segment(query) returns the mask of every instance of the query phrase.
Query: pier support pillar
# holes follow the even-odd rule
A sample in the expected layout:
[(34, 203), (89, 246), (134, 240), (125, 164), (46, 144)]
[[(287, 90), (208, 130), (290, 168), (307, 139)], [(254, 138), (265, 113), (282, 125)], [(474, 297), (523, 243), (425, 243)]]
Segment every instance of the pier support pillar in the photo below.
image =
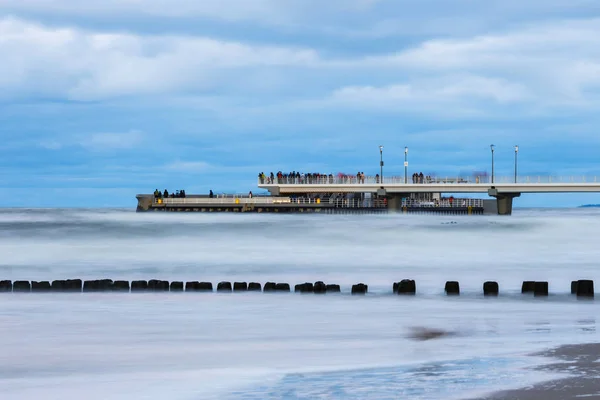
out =
[(388, 211), (391, 212), (398, 212), (398, 213), (402, 212), (402, 199), (405, 198), (409, 198), (411, 194), (407, 193), (396, 193), (392, 194), (387, 195), (387, 203)]
[(488, 190), (489, 196), (496, 198), (497, 204), (498, 215), (512, 215), (512, 205), (514, 197), (520, 197), (521, 193), (498, 193), (498, 190), (494, 188)]

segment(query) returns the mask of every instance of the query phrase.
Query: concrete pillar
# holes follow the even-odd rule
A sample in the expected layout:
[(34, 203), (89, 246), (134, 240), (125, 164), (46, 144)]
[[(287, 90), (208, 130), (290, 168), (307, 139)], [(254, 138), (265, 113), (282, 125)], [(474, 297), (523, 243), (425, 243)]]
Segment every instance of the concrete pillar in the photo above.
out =
[(247, 282), (234, 282), (233, 286), (233, 290), (236, 291), (247, 291), (248, 289), (248, 287)]
[(512, 215), (512, 208), (513, 198), (520, 197), (521, 193), (499, 193), (496, 188), (492, 188), (488, 190), (488, 195), (496, 198), (497, 205), (498, 215)]
[(47, 292), (51, 291), (51, 285), (49, 281), (42, 281), (40, 282), (36, 281), (32, 281), (31, 284), (31, 291), (34, 292)]
[(392, 194), (387, 194), (387, 207), (389, 212), (398, 212), (398, 213), (402, 212), (402, 199), (404, 198), (408, 198), (410, 197), (410, 193), (396, 193)]
[(484, 283), (483, 287), (483, 291), (485, 296), (497, 296), (499, 292), (499, 286), (497, 282), (493, 281), (488, 281)]
[(287, 283), (277, 283), (275, 287), (275, 290), (279, 292), (290, 292), (290, 285)]
[(548, 282), (540, 282), (536, 281), (534, 287), (534, 296), (548, 296)]
[(397, 290), (398, 294), (415, 294), (416, 292), (416, 284), (414, 280), (404, 279), (398, 283)]
[(364, 283), (358, 283), (360, 284), (353, 285), (351, 289), (351, 294), (354, 295), (358, 295), (356, 294), (362, 295), (366, 294), (368, 291), (368, 285), (362, 284)]
[(181, 281), (172, 281), (170, 285), (170, 291), (173, 292), (182, 292), (184, 289), (184, 283)]
[(65, 285), (67, 293), (68, 292), (82, 292), (82, 288), (83, 282), (81, 279), (67, 279)]
[(327, 284), (326, 287), (327, 292), (330, 293), (337, 293), (341, 292), (341, 290), (340, 285), (334, 284)]
[(142, 292), (147, 291), (148, 287), (148, 282), (144, 280), (138, 280), (136, 281), (132, 281), (131, 284), (131, 292)]
[(268, 282), (264, 284), (263, 292), (272, 292), (276, 291), (276, 283), (274, 282)]
[(153, 203), (154, 199), (154, 195), (140, 195), (136, 196), (138, 203), (136, 211), (139, 212), (148, 211), (151, 207)]
[(169, 282), (167, 281), (153, 279), (148, 281), (148, 290), (151, 291), (169, 291)]
[(593, 280), (579, 280), (577, 283), (577, 293), (576, 293), (578, 297), (594, 297), (594, 284)]
[(572, 281), (571, 284), (571, 294), (576, 294), (577, 292), (577, 287), (578, 281)]
[(13, 284), (13, 292), (30, 292), (31, 290), (31, 286), (29, 281), (15, 281)]
[(314, 291), (314, 286), (312, 283), (308, 282), (304, 283), (295, 285), (295, 292), (304, 293), (313, 293)]
[(12, 282), (13, 281), (7, 280), (4, 280), (0, 281), (0, 292), (12, 292), (13, 287)]
[(459, 282), (455, 281), (447, 281), (445, 285), (445, 291), (447, 295), (459, 295), (460, 293), (460, 289)]
[(232, 291), (232, 287), (231, 282), (223, 281), (225, 282), (219, 282), (217, 285), (217, 292), (222, 292), (227, 291), (225, 292), (230, 292)]
[(113, 291), (120, 292), (129, 292), (130, 290), (130, 286), (129, 281), (122, 280), (118, 280), (113, 283)]
[(533, 293), (535, 289), (535, 281), (524, 281), (522, 284), (522, 294), (531, 293)]
[(327, 287), (325, 283), (321, 281), (317, 281), (314, 285), (313, 287), (314, 293), (319, 294), (325, 294), (327, 290)]
[(259, 293), (262, 289), (262, 287), (260, 283), (254, 282), (250, 282), (248, 286), (248, 291), (259, 291)]

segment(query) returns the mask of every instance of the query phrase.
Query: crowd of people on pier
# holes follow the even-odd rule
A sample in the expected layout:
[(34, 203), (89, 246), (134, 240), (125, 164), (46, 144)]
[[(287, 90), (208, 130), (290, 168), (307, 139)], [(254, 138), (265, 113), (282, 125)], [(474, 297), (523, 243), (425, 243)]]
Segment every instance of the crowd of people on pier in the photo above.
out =
[[(347, 183), (352, 183), (365, 184), (367, 177), (364, 172), (357, 172), (355, 176), (342, 173), (335, 174), (317, 173), (306, 173), (295, 171), (284, 173), (279, 170), (276, 174), (272, 172), (268, 175), (261, 171), (258, 176), (260, 184), (324, 184)], [(412, 184), (418, 184), (431, 183), (435, 180), (431, 177), (420, 172), (412, 174)], [(380, 183), (380, 174), (375, 174), (374, 179), (374, 183)]]
[(414, 173), (412, 176), (412, 183), (415, 184), (432, 183), (433, 180), (431, 176), (423, 176), (425, 175), (421, 172), (419, 173)]
[(155, 199), (164, 198), (185, 198), (186, 194), (185, 190), (178, 190), (174, 192), (170, 193), (166, 188), (163, 193), (157, 189), (154, 191), (154, 195)]
[(334, 183), (334, 174), (314, 173), (303, 173), (295, 171), (284, 173), (280, 171), (275, 174), (272, 171), (268, 176), (263, 172), (259, 173), (258, 177), (261, 184), (268, 184), (281, 183), (285, 184), (324, 183)]

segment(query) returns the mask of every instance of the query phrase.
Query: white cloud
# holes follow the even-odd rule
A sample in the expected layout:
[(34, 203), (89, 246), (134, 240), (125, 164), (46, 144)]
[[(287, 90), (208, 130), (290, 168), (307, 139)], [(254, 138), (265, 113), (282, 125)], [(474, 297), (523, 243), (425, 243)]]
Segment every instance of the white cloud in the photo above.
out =
[(59, 150), (65, 148), (76, 146), (91, 151), (105, 151), (131, 149), (144, 143), (144, 134), (136, 129), (124, 132), (105, 132), (84, 134), (56, 136), (51, 138), (38, 141), (34, 143), (29, 139), (21, 143), (28, 145), (35, 144), (42, 148), (50, 150)]
[(206, 162), (200, 161), (183, 161), (179, 160), (168, 164), (163, 167), (163, 169), (168, 171), (183, 172), (192, 172), (190, 173), (199, 172), (205, 172), (212, 169), (213, 167), (212, 165)]
[[(374, 56), (326, 58), (313, 49), (263, 45), (254, 45), (199, 36), (169, 35), (144, 35), (118, 32), (98, 33), (75, 28), (54, 28), (14, 18), (0, 19), (0, 58), (6, 61), (0, 64), (0, 98), (10, 99), (31, 96), (42, 96), (76, 100), (93, 100), (132, 96), (158, 95), (171, 97), (184, 94), (220, 96), (220, 108), (244, 98), (256, 105), (267, 104), (260, 96), (284, 95), (287, 103), (298, 98), (327, 98), (328, 103), (335, 106), (395, 110), (399, 107), (437, 114), (478, 115), (489, 109), (519, 104), (522, 112), (540, 113), (565, 107), (582, 110), (598, 109), (599, 104), (598, 87), (600, 83), (600, 18), (538, 24), (505, 32), (457, 39), (442, 38), (426, 40), (414, 46)], [(302, 105), (313, 104), (322, 105), (322, 101), (307, 101)], [(101, 7), (100, 3), (93, 2), (84, 7)], [(352, 3), (348, 8), (360, 8), (361, 3)], [(368, 8), (374, 6), (367, 1), (363, 6)], [(140, 6), (129, 2), (125, 6)], [(271, 96), (270, 104), (277, 103)]]
[(247, 67), (279, 67), (303, 65), (308, 66), (318, 61), (318, 56), (311, 50), (264, 46), (254, 46), (202, 37), (180, 36), (143, 36), (121, 33), (96, 33), (70, 28), (55, 29), (13, 18), (0, 20), (0, 81), (1, 96), (8, 98), (23, 94), (53, 96), (75, 100), (91, 100), (119, 96), (195, 91), (211, 88), (223, 83), (235, 70)]
[(141, 131), (132, 130), (132, 131), (120, 133), (96, 133), (80, 137), (78, 140), (79, 145), (87, 149), (101, 151), (107, 150), (126, 149), (134, 148), (142, 143), (144, 137)]
[(530, 97), (526, 88), (496, 79), (474, 76), (464, 76), (439, 79), (431, 79), (420, 82), (379, 87), (367, 86), (353, 86), (340, 89), (334, 92), (331, 99), (333, 102), (362, 107), (416, 107), (441, 106), (445, 107), (453, 103), (464, 100), (492, 101), (496, 103), (507, 103), (522, 102)]
[(336, 104), (393, 110), (401, 107), (429, 112), (478, 114), (478, 110), (513, 104), (527, 105), (520, 112), (542, 112), (563, 107), (583, 110), (600, 108), (600, 97), (598, 91), (600, 80), (600, 18), (539, 25), (505, 33), (461, 39), (438, 39), (426, 41), (412, 48), (402, 50), (394, 54), (384, 54), (347, 62), (340, 62), (338, 66), (350, 70), (357, 68), (366, 71), (377, 71), (389, 77), (389, 83), (377, 86), (367, 85), (349, 85), (334, 91), (328, 101)]

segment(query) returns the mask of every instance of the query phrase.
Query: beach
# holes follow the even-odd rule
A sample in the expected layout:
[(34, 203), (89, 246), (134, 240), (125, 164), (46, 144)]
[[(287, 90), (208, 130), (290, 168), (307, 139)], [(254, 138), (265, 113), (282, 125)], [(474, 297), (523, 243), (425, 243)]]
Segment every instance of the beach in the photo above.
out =
[(551, 358), (549, 364), (538, 366), (536, 369), (547, 372), (568, 375), (567, 377), (537, 384), (521, 389), (506, 391), (479, 398), (479, 400), (559, 400), (600, 399), (600, 351), (600, 343), (588, 343), (590, 344), (567, 345), (535, 354), (533, 355)]

